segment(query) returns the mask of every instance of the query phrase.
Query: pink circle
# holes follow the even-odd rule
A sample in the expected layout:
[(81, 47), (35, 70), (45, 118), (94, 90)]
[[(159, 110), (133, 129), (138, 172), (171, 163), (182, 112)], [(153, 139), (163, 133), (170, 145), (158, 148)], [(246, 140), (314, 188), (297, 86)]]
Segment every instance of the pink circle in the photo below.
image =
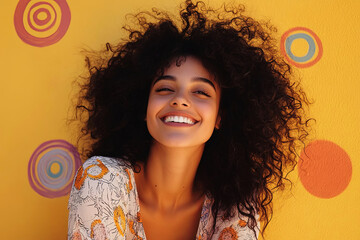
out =
[[(51, 19), (49, 10), (45, 9), (39, 9), (35, 11), (34, 15), (34, 19), (35, 23), (41, 26), (47, 24), (49, 21)], [(38, 15), (41, 13), (45, 13), (46, 14), (46, 18), (44, 19), (39, 19)]]
[(301, 153), (298, 168), (300, 180), (307, 191), (313, 195), (320, 198), (332, 198), (342, 193), (346, 188), (350, 182), (352, 174), (352, 166), (350, 158), (346, 152), (339, 146), (331, 141), (323, 140), (316, 140), (307, 145)]
[[(28, 178), (30, 186), (39, 194), (48, 198), (54, 198), (64, 196), (70, 192), (73, 181), (77, 171), (81, 164), (80, 156), (75, 147), (66, 141), (59, 139), (44, 142), (38, 147), (36, 149), (31, 156), (28, 165)], [(53, 174), (50, 170), (50, 166), (55, 163), (61, 166), (61, 170), (57, 174)]]
[[(50, 29), (55, 25), (57, 17), (57, 14), (55, 8), (49, 4), (45, 2), (39, 2), (31, 6), (31, 7), (28, 13), (27, 18), (28, 23), (31, 28), (36, 31), (40, 32), (44, 32)], [(30, 13), (32, 9), (42, 4), (45, 4), (50, 6), (53, 10), (55, 14), (53, 22), (47, 27), (48, 28), (42, 29), (36, 28), (36, 27), (32, 25), (31, 21), (30, 17), (31, 19)], [(50, 13), (49, 11), (49, 15), (50, 17)]]
[[(26, 31), (23, 21), (24, 13), (28, 4), (31, 4), (31, 0), (20, 0), (17, 5), (14, 15), (14, 23), (15, 29), (20, 39), (26, 43), (33, 46), (42, 47), (48, 46), (53, 44), (59, 41), (66, 33), (70, 24), (71, 19), (71, 15), (69, 7), (66, 0), (54, 0), (60, 8), (61, 12), (61, 20), (59, 26), (54, 33), (49, 36), (45, 37), (38, 37), (33, 35)], [(38, 29), (32, 25), (30, 20), (30, 16), (27, 16), (28, 23), (33, 30), (39, 32), (43, 32), (48, 30), (52, 27), (54, 27), (55, 21), (50, 26), (45, 29)], [(56, 19), (57, 15), (55, 8), (49, 3), (44, 0), (43, 2), (39, 2), (30, 7), (31, 9), (41, 4), (46, 4), (51, 6), (54, 10)]]

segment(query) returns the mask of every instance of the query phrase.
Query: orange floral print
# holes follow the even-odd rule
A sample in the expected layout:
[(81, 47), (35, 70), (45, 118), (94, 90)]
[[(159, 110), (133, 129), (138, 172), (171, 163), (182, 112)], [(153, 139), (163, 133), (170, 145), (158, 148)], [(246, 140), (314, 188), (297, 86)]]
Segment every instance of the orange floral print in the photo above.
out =
[[(108, 169), (101, 161), (97, 159), (98, 164), (94, 164), (87, 167), (86, 170), (85, 169), (87, 175), (93, 179), (100, 179), (107, 173), (108, 173), (109, 170)], [(101, 172), (97, 175), (87, 174), (88, 170), (93, 167), (99, 167), (101, 168)]]
[(84, 181), (86, 177), (86, 175), (83, 176), (83, 167), (81, 166), (78, 171), (76, 176), (74, 185), (77, 190), (80, 190), (81, 186), (82, 186)]
[(82, 239), (81, 235), (79, 231), (77, 231), (73, 233), (71, 237), (71, 240), (82, 240)]
[(130, 219), (129, 224), (129, 228), (131, 233), (137, 238), (134, 239), (139, 240), (144, 240), (139, 236), (138, 235), (135, 231), (134, 228), (134, 221), (131, 221)]
[(240, 218), (239, 223), (238, 221), (239, 226), (244, 227), (247, 225), (247, 222), (241, 219)]
[(134, 239), (139, 240), (143, 240), (142, 237), (138, 236), (137, 232), (135, 232), (134, 227), (134, 221), (131, 221), (130, 219), (129, 224), (130, 231), (136, 238)]
[[(75, 180), (75, 184), (74, 185), (76, 189), (80, 190), (87, 176), (88, 176), (93, 179), (101, 179), (107, 172), (108, 174), (108, 169), (101, 161), (97, 159), (98, 164), (93, 164), (87, 167), (84, 172), (82, 165), (79, 169)], [(97, 175), (88, 174), (89, 169), (93, 168), (94, 167), (99, 167), (101, 170), (101, 172)]]
[[(119, 233), (123, 236), (124, 236), (125, 229), (125, 225), (126, 221), (125, 220), (125, 216), (123, 211), (121, 207), (119, 206), (115, 209), (114, 214), (114, 221), (117, 229)], [(120, 224), (119, 221), (119, 217), (120, 219)]]
[(127, 193), (128, 193), (132, 190), (133, 186), (132, 185), (131, 178), (130, 174), (129, 169), (125, 169), (125, 170), (128, 175), (129, 179), (129, 183), (127, 184), (126, 185), (127, 189)]
[(135, 222), (130, 220), (129, 222), (129, 226), (131, 233), (133, 233), (135, 236), (135, 232), (133, 227), (134, 223)]
[(102, 223), (101, 222), (101, 220), (97, 219), (98, 220), (94, 220), (91, 224), (91, 238), (94, 238), (94, 234), (93, 230), (95, 225), (98, 224)]
[(91, 238), (95, 240), (106, 240), (108, 239), (106, 235), (106, 231), (104, 226), (101, 221), (102, 220), (96, 219), (98, 220), (94, 220), (91, 225)]
[(142, 218), (140, 212), (137, 212), (137, 221), (140, 223), (142, 223)]
[(237, 240), (238, 238), (236, 231), (231, 227), (226, 227), (228, 228), (224, 228), (221, 232), (219, 237), (218, 240)]

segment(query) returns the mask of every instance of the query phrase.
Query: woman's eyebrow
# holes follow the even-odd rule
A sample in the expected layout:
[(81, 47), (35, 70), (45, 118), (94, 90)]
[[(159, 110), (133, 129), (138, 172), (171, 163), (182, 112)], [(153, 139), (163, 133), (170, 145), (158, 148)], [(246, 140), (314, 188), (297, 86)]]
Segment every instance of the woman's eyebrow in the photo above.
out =
[[(206, 78), (200, 77), (196, 77), (191, 80), (193, 81), (199, 81), (204, 82), (212, 86), (216, 93), (216, 88), (213, 82)], [(155, 83), (161, 80), (167, 80), (176, 81), (176, 78), (174, 76), (168, 75), (163, 75), (159, 77), (153, 82), (153, 85), (155, 85)]]
[(199, 81), (207, 83), (212, 86), (216, 93), (216, 88), (213, 82), (206, 78), (201, 77), (197, 77), (192, 80), (194, 81)]
[(177, 79), (173, 76), (169, 75), (163, 75), (161, 76), (156, 79), (155, 80), (153, 83), (154, 86), (155, 84), (155, 83), (161, 80), (170, 80), (174, 81)]

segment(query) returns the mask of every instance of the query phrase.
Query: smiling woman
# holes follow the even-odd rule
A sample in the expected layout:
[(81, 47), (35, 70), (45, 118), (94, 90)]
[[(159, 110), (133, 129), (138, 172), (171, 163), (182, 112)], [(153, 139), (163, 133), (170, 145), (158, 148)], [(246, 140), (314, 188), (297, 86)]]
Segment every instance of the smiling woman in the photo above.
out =
[(77, 109), (77, 119), (84, 120), (79, 139), (86, 158), (90, 157), (79, 170), (69, 200), (69, 239), (257, 239), (259, 232), (263, 233), (272, 215), (272, 191), (283, 187), (287, 170), (292, 170), (296, 163), (296, 143), (304, 141), (307, 135), (307, 120), (304, 114), (304, 107), (308, 102), (298, 83), (290, 79), (290, 66), (283, 61), (274, 46), (271, 34), (271, 29), (244, 15), (243, 5), (214, 10), (199, 2), (195, 4), (188, 0), (180, 10), (180, 19), (170, 18), (168, 13), (153, 9), (152, 13), (144, 12), (133, 15), (139, 24), (133, 27), (125, 26), (130, 36), (114, 49), (106, 45), (112, 56), (104, 65), (94, 66), (88, 58), (90, 76), (83, 82)]

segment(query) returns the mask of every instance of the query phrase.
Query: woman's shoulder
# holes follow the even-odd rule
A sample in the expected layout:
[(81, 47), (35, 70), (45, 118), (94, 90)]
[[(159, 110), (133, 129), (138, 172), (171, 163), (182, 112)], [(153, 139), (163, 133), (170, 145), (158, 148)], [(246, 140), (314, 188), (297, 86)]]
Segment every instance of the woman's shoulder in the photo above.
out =
[(130, 181), (133, 171), (130, 163), (124, 160), (115, 158), (100, 156), (93, 156), (85, 161), (81, 167), (78, 170), (74, 183), (74, 187), (78, 190), (84, 187), (84, 184), (88, 183), (88, 185), (93, 186), (97, 185), (100, 183), (103, 185), (113, 185), (119, 187), (126, 186), (126, 183)]
[(118, 176), (123, 176), (123, 175), (128, 177), (130, 172), (133, 172), (133, 169), (131, 163), (123, 159), (119, 158), (108, 157), (102, 156), (93, 156), (85, 161), (82, 166), (81, 168), (87, 172), (89, 174), (94, 175), (99, 174), (101, 171), (104, 175), (108, 173), (112, 174), (116, 174)]
[(90, 169), (94, 168), (93, 171), (98, 171), (100, 170), (95, 168), (97, 167), (102, 169), (106, 168), (109, 172), (123, 173), (127, 171), (125, 170), (132, 170), (132, 167), (130, 163), (120, 158), (107, 157), (103, 156), (93, 156), (85, 161), (82, 166), (83, 169), (88, 169), (89, 172), (91, 170)]
[(124, 234), (127, 227), (125, 226), (127, 220), (124, 216), (136, 216), (137, 208), (137, 204), (133, 188), (133, 174), (131, 164), (123, 160), (109, 157), (98, 156), (94, 156), (85, 161), (82, 166), (78, 169), (70, 195), (68, 204), (69, 214), (69, 225), (68, 238), (71, 239), (75, 236), (82, 236), (82, 239), (93, 239), (96, 231), (100, 231), (103, 236), (107, 236), (107, 239), (123, 239)]

